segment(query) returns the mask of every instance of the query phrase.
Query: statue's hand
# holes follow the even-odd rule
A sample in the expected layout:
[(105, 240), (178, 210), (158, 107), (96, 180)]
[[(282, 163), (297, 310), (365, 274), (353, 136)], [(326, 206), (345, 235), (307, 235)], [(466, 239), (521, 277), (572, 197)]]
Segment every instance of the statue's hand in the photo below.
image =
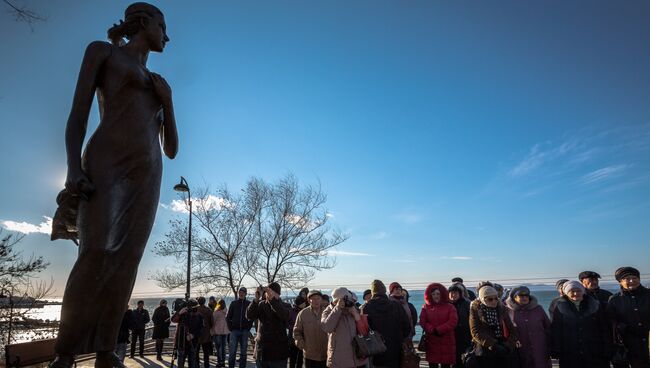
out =
[(81, 197), (87, 201), (90, 196), (95, 190), (94, 186), (90, 180), (83, 171), (79, 170), (68, 170), (65, 186), (68, 191), (73, 194)]
[(170, 104), (172, 100), (172, 93), (171, 89), (169, 85), (163, 77), (156, 73), (151, 72), (151, 76), (155, 92), (163, 105)]

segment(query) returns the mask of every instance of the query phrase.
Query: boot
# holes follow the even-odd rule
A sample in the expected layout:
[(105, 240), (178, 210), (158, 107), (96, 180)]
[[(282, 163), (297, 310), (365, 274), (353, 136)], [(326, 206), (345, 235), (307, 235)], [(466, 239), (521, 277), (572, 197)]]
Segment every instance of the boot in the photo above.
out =
[(112, 351), (105, 352), (96, 352), (95, 368), (111, 368), (115, 367), (120, 368), (126, 368), (123, 362), (121, 362), (118, 356)]

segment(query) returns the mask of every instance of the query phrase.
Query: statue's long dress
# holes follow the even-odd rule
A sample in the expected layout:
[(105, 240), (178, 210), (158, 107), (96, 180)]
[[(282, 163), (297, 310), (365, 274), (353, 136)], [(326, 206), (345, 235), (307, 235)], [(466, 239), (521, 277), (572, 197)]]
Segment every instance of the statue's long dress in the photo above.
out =
[(159, 137), (161, 122), (161, 106), (155, 94), (149, 73), (143, 66), (114, 45), (111, 54), (104, 63), (97, 82), (97, 91), (101, 114), (101, 122), (86, 147), (82, 160), (82, 168), (97, 189), (88, 201), (81, 200), (77, 222), (79, 233), (79, 252), (77, 261), (71, 271), (64, 294), (60, 326), (56, 349), (58, 354), (76, 354), (114, 350), (121, 321), (127, 307), (137, 274), (137, 270), (153, 225), (158, 204), (162, 171), (162, 161)]

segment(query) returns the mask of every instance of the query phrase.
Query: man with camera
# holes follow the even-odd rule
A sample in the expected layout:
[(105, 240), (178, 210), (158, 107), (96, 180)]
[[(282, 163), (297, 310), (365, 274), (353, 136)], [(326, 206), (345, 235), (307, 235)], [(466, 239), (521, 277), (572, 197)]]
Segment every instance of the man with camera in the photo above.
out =
[[(258, 320), (258, 326), (256, 339), (256, 355), (257, 359), (256, 364), (257, 368), (286, 368), (289, 354), (289, 345), (287, 333), (287, 325), (289, 318), (289, 310), (280, 299), (281, 287), (277, 282), (273, 282), (266, 287), (259, 287), (255, 294), (255, 298), (247, 310), (246, 317), (250, 320)], [(259, 301), (263, 296), (264, 300)]]
[(172, 322), (177, 323), (175, 342), (175, 346), (178, 356), (178, 368), (183, 368), (187, 358), (189, 368), (198, 368), (197, 353), (198, 341), (202, 331), (203, 325), (203, 318), (197, 311), (198, 303), (195, 299), (191, 299), (185, 304), (179, 302), (180, 310), (172, 316)]

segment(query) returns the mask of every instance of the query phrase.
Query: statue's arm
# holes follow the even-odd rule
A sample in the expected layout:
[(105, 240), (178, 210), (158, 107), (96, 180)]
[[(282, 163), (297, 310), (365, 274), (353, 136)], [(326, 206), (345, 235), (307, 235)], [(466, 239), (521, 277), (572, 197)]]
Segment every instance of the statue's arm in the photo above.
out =
[(81, 150), (86, 133), (89, 114), (96, 87), (97, 79), (99, 73), (104, 62), (110, 55), (111, 51), (111, 46), (107, 42), (96, 41), (89, 44), (86, 50), (79, 74), (72, 105), (66, 128), (65, 136), (68, 168), (68, 173), (66, 181), (66, 188), (75, 193), (84, 185), (84, 180), (90, 183), (84, 174), (81, 168)]
[(171, 88), (163, 77), (156, 73), (151, 73), (151, 75), (156, 93), (161, 101), (163, 114), (160, 138), (164, 154), (171, 159), (175, 158), (178, 151), (179, 142), (173, 106)]

